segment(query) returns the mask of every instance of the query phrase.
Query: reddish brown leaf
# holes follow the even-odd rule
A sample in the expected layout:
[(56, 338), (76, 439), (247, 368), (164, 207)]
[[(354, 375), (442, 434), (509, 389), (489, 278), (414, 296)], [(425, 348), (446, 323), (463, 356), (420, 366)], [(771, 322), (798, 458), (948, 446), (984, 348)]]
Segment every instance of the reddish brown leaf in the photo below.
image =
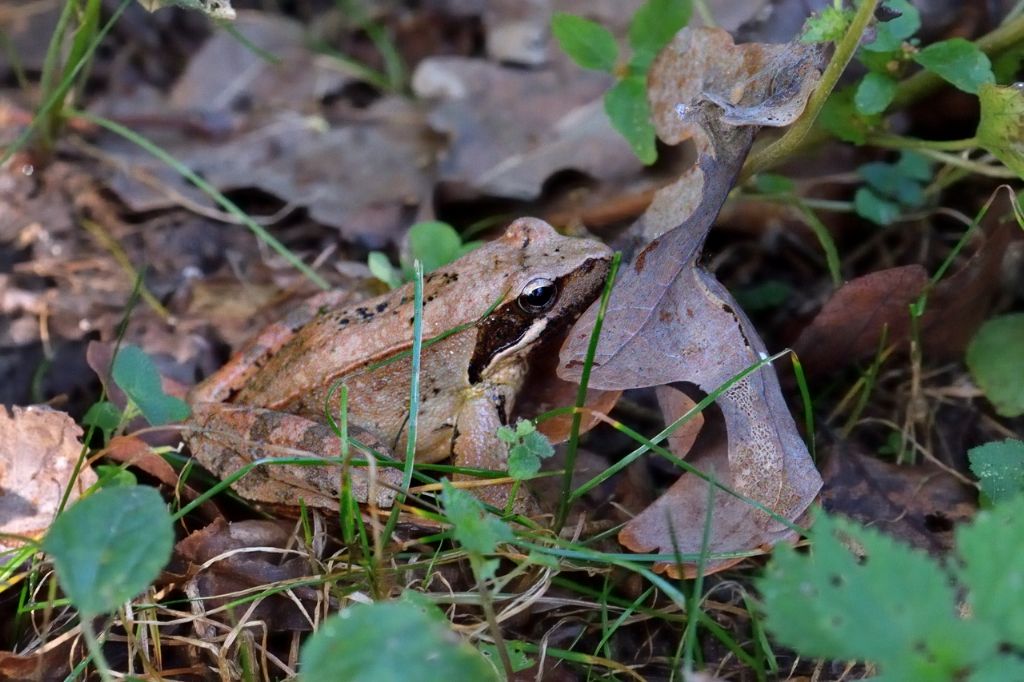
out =
[(919, 265), (910, 265), (878, 271), (855, 279), (845, 284), (836, 291), (794, 344), (794, 348), (807, 372), (819, 372), (840, 368), (850, 362), (877, 352), (883, 328), (887, 329), (888, 339), (894, 341), (905, 339), (910, 327), (909, 305), (918, 298), (928, 282), (927, 272)]

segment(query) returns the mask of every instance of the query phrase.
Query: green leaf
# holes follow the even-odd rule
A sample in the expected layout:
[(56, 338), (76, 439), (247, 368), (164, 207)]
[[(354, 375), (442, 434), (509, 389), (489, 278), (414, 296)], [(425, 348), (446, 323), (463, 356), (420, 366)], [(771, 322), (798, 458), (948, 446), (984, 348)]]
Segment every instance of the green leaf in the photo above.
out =
[(854, 16), (854, 11), (850, 9), (841, 9), (834, 6), (827, 6), (820, 14), (812, 16), (805, 22), (804, 31), (799, 40), (803, 43), (828, 42), (836, 42), (845, 34)]
[(854, 99), (854, 103), (858, 112), (866, 115), (882, 113), (894, 99), (897, 84), (896, 80), (887, 75), (875, 72), (870, 72), (862, 79), (857, 88)]
[(956, 595), (948, 575), (924, 553), (902, 545), (879, 532), (821, 514), (811, 531), (812, 552), (802, 555), (787, 545), (778, 545), (764, 577), (757, 583), (764, 601), (768, 627), (780, 643), (810, 657), (868, 660), (879, 664), (885, 680), (952, 681), (965, 667), (982, 662), (996, 651), (991, 629), (956, 617)]
[(630, 76), (621, 80), (605, 93), (604, 102), (605, 110), (613, 126), (629, 143), (639, 160), (648, 165), (652, 164), (657, 158), (657, 151), (655, 145), (655, 130), (651, 121), (651, 115), (646, 96), (646, 79), (639, 76)]
[(999, 505), (1020, 495), (1024, 490), (1024, 441), (1008, 439), (1000, 442), (991, 442), (969, 449), (968, 454), (971, 470), (979, 480), (982, 493), (992, 504)]
[(924, 204), (924, 194), (921, 182), (931, 178), (930, 164), (922, 157), (911, 152), (905, 152), (898, 163), (871, 162), (858, 167), (858, 174), (864, 178), (870, 188), (876, 195), (885, 199), (894, 199), (901, 207), (916, 207)]
[(876, 27), (876, 35), (875, 40), (862, 46), (863, 50), (871, 52), (882, 52), (896, 50), (900, 48), (904, 40), (914, 35), (920, 27), (920, 14), (917, 9), (906, 0), (887, 0), (882, 5), (901, 13), (901, 16), (886, 22), (877, 22)]
[(860, 113), (856, 108), (854, 102), (855, 88), (851, 86), (834, 92), (826, 102), (818, 119), (824, 128), (841, 140), (859, 145), (863, 145), (866, 141), (868, 133), (878, 128), (882, 120), (880, 115), (868, 115)]
[(692, 11), (692, 0), (649, 0), (639, 7), (634, 15), (628, 31), (628, 41), (634, 52), (630, 65), (638, 74), (645, 74), (656, 56), (689, 21)]
[(755, 178), (755, 186), (758, 191), (765, 194), (789, 194), (793, 192), (795, 187), (793, 180), (785, 176), (771, 173), (759, 173)]
[(140, 348), (130, 345), (123, 345), (115, 357), (112, 369), (112, 377), (115, 382), (139, 409), (150, 424), (156, 426), (183, 420), (189, 416), (189, 406), (181, 399), (164, 394), (160, 376), (152, 360)]
[[(506, 650), (509, 655), (513, 671), (518, 672), (528, 669), (533, 665), (533, 661), (528, 655), (526, 651), (526, 643), (520, 640), (506, 640)], [(480, 651), (489, 659), (495, 668), (500, 668), (500, 655), (495, 644), (480, 643), (478, 646)]]
[(368, 604), (356, 604), (325, 620), (318, 631), (305, 641), (300, 654), (300, 680), (307, 682), (323, 680), (341, 680), (387, 682), (434, 682), (438, 680), (498, 680), (497, 671), (483, 656), (446, 626), (437, 622), (414, 604), (406, 602), (387, 602)]
[(97, 487), (101, 488), (124, 487), (132, 487), (138, 485), (137, 477), (130, 471), (118, 465), (101, 464), (94, 467), (98, 477), (97, 483)]
[(528, 479), (533, 476), (540, 470), (541, 464), (540, 458), (527, 447), (521, 444), (510, 447), (507, 462), (507, 469), (509, 474), (513, 479), (520, 480)]
[(618, 57), (618, 47), (612, 33), (605, 27), (591, 20), (563, 12), (557, 12), (553, 15), (551, 24), (553, 34), (562, 50), (580, 66), (587, 69), (612, 72)]
[(931, 44), (914, 55), (914, 60), (923, 67), (939, 76), (961, 90), (976, 94), (981, 84), (993, 84), (995, 80), (990, 59), (976, 44), (962, 38), (955, 38)]
[(967, 348), (966, 363), (975, 381), (993, 404), (1000, 415), (1008, 417), (1016, 417), (1024, 414), (1024, 313), (1015, 313), (987, 320), (978, 331)]
[(1011, 170), (1024, 179), (1024, 87), (1019, 84), (1008, 86), (997, 86), (983, 83), (978, 90), (981, 111), (977, 135), (978, 143), (993, 154)]
[[(499, 427), (498, 438), (510, 444), (507, 465), (508, 471), (511, 477), (517, 480), (522, 480), (530, 478), (540, 470), (541, 460), (551, 457), (554, 453), (554, 449), (547, 437), (536, 430), (536, 426), (531, 420), (519, 419), (513, 432), (509, 427)], [(508, 433), (512, 433), (512, 439), (508, 440), (502, 433), (502, 429), (508, 429)]]
[(972, 608), (972, 618), (997, 630), (997, 640), (1017, 648), (1024, 647), (1024, 589), (1024, 565), (1021, 561), (1021, 549), (1024, 545), (1024, 497), (1017, 496), (1014, 500), (979, 513), (971, 526), (958, 529), (956, 535), (957, 552), (963, 562), (962, 581), (969, 589), (968, 601)]
[(518, 437), (516, 431), (511, 427), (503, 425), (496, 430), (496, 437), (503, 442), (510, 444), (514, 444), (517, 440)]
[(855, 194), (854, 201), (855, 210), (858, 215), (879, 225), (886, 226), (898, 219), (902, 212), (899, 204), (882, 198), (872, 190), (866, 187), (860, 187)]
[(470, 493), (454, 487), (444, 480), (441, 501), (446, 515), (453, 526), (453, 536), (467, 551), (479, 555), (488, 555), (494, 553), (498, 544), (512, 540), (514, 536), (509, 526), (497, 517), (487, 512), (482, 503)]
[(1024, 62), (1024, 42), (1020, 42), (995, 56), (992, 63), (992, 69), (997, 83), (1008, 83), (1015, 80)]
[(174, 538), (172, 519), (160, 494), (152, 487), (136, 486), (105, 488), (77, 502), (56, 519), (43, 541), (43, 549), (53, 556), (60, 585), (72, 603), (86, 619), (112, 611), (145, 589), (156, 577), (169, 560)]
[(409, 251), (412, 258), (420, 260), (423, 265), (424, 272), (428, 273), (452, 262), (461, 255), (462, 243), (461, 237), (451, 225), (438, 221), (422, 221), (411, 226), (409, 232)]
[(367, 264), (372, 275), (376, 278), (384, 282), (392, 290), (402, 285), (402, 277), (400, 271), (392, 266), (389, 259), (383, 252), (375, 251), (371, 251), (368, 256)]
[(901, 176), (921, 182), (927, 182), (931, 180), (933, 176), (932, 169), (932, 163), (928, 158), (916, 152), (910, 151), (903, 151), (896, 166)]
[(774, 279), (750, 286), (732, 292), (743, 309), (747, 311), (757, 311), (774, 309), (785, 303), (794, 293), (793, 287), (786, 282)]
[(105, 441), (109, 441), (113, 432), (120, 424), (122, 414), (115, 404), (108, 401), (99, 401), (90, 406), (90, 407), (82, 419), (82, 423), (87, 426), (92, 426), (99, 429), (102, 433)]

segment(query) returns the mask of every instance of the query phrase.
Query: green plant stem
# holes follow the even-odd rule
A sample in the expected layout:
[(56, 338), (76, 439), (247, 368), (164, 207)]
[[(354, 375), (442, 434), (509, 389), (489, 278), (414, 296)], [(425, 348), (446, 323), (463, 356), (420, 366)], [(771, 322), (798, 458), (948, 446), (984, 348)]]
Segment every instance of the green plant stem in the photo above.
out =
[(867, 142), (874, 146), (899, 149), (946, 151), (961, 151), (976, 148), (978, 144), (977, 138), (973, 137), (960, 140), (929, 140), (907, 137), (885, 133), (878, 133), (868, 136)]
[(799, 147), (813, 126), (821, 110), (855, 53), (861, 38), (873, 15), (879, 0), (864, 0), (855, 14), (848, 30), (836, 47), (835, 51), (816, 88), (809, 98), (803, 115), (788, 129), (784, 135), (773, 143), (753, 153), (748, 158), (741, 173), (740, 182), (759, 172), (771, 167), (793, 154)]
[(477, 582), (477, 588), (480, 594), (480, 603), (487, 623), (505, 673), (505, 680), (512, 680), (514, 676), (514, 670), (501, 629), (494, 608), (492, 594), (483, 577), (483, 557), (471, 553), (470, 558), (471, 567)]
[(983, 176), (1002, 179), (1015, 179), (1019, 177), (1016, 173), (1003, 166), (998, 166), (972, 160), (948, 153), (926, 149), (919, 149), (920, 154), (941, 163), (968, 171)]
[(400, 508), (412, 483), (415, 459), (416, 438), (420, 400), (420, 377), (421, 355), (423, 343), (423, 301), (424, 275), (422, 262), (417, 259), (414, 263), (414, 300), (413, 333), (411, 355), (409, 409), (406, 427), (407, 441), (402, 485), (395, 499), (390, 516), (382, 534), (383, 538), (390, 538), (398, 522)]
[(80, 614), (81, 620), (81, 631), (86, 644), (100, 677), (103, 682), (113, 682), (113, 678), (110, 672), (110, 667), (103, 654), (102, 650), (102, 646), (93, 630), (92, 623), (92, 617), (85, 614)]
[[(744, 178), (783, 162), (789, 157), (826, 141), (831, 137), (829, 133), (820, 127), (815, 127), (799, 140), (793, 143), (787, 153), (774, 153), (770, 159), (765, 153), (777, 146), (787, 137), (788, 133), (775, 142), (755, 152), (747, 159), (742, 176)], [(945, 81), (928, 71), (923, 70), (900, 82), (889, 111), (900, 109), (916, 102), (944, 85)], [(996, 55), (1024, 41), (1024, 14), (1020, 14), (974, 42), (982, 51), (991, 56)]]
[(827, 227), (801, 198), (795, 195), (792, 198), (792, 204), (803, 215), (805, 222), (816, 236), (823, 250), (830, 275), (834, 287), (838, 288), (843, 282), (840, 259), (836, 245)]

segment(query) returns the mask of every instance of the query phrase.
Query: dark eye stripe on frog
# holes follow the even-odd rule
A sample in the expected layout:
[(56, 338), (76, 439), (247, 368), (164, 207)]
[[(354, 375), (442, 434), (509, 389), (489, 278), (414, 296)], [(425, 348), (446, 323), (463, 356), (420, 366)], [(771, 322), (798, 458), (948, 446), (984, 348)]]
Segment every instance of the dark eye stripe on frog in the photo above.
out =
[[(500, 353), (518, 344), (524, 337), (534, 324), (543, 319), (549, 314), (548, 310), (532, 313), (525, 311), (518, 301), (518, 291), (509, 302), (502, 305), (478, 325), (477, 341), (468, 369), (468, 379), (471, 384), (479, 383), (483, 372)], [(575, 272), (554, 280), (557, 290), (555, 308), (560, 305), (563, 291), (572, 279), (587, 275), (603, 261), (593, 260), (587, 262)], [(559, 311), (557, 320), (549, 321), (570, 323), (591, 300), (581, 300), (577, 309)]]

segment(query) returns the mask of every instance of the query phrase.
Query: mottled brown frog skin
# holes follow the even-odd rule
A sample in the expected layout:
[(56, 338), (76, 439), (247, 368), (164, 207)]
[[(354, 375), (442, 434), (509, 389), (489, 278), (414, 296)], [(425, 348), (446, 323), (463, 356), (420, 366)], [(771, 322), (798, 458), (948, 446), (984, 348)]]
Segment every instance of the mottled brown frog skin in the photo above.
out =
[[(503, 236), (424, 277), (423, 334), (416, 460), (433, 463), (451, 457), (457, 466), (504, 470), (505, 448), (494, 433), (511, 415), (529, 366), (531, 352), (544, 342), (561, 336), (600, 292), (610, 264), (610, 249), (598, 242), (561, 236), (542, 220), (523, 218), (511, 224)], [(261, 447), (264, 443), (285, 444), (322, 456), (337, 457), (339, 445), (324, 425), (326, 399), (337, 384), (348, 386), (349, 425), (356, 431), (402, 458), (406, 447), (411, 369), (413, 290), (411, 283), (378, 298), (344, 308), (331, 305), (340, 295), (332, 291), (313, 297), (280, 322), (270, 326), (219, 371), (200, 384), (190, 394), (196, 429), (187, 439), (197, 460), (222, 477), (256, 456), (279, 454)], [(303, 480), (284, 482), (296, 485), (307, 504), (336, 505), (337, 472), (328, 472), (298, 473)], [(483, 500), (499, 506), (507, 501), (509, 486), (496, 485), (473, 489)], [(382, 480), (395, 484), (397, 472), (381, 469)], [(383, 488), (376, 499), (386, 505), (394, 493)], [(356, 493), (366, 500), (366, 481), (355, 482)], [(265, 474), (277, 479), (278, 467), (268, 467)], [(285, 502), (279, 485), (272, 501)]]

